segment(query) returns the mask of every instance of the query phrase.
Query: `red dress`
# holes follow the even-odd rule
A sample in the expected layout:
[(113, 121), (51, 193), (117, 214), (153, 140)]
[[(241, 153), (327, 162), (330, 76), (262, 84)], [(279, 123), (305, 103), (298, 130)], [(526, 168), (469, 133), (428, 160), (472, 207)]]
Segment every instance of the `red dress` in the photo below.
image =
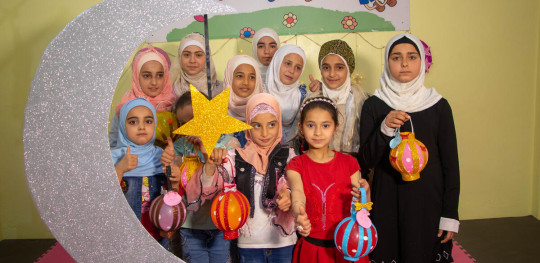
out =
[[(326, 163), (318, 163), (313, 161), (305, 154), (296, 157), (291, 160), (286, 169), (296, 171), (301, 175), (306, 199), (306, 212), (311, 223), (311, 230), (308, 241), (304, 238), (299, 239), (294, 251), (293, 262), (351, 262), (345, 260), (340, 252), (334, 247), (321, 246), (313, 244), (322, 242), (326, 244), (333, 244), (333, 238), (334, 232), (338, 224), (346, 217), (350, 216), (350, 206), (352, 198), (352, 187), (350, 176), (361, 169), (354, 157), (336, 151), (334, 158), (330, 161)], [(367, 256), (356, 262), (369, 262)]]

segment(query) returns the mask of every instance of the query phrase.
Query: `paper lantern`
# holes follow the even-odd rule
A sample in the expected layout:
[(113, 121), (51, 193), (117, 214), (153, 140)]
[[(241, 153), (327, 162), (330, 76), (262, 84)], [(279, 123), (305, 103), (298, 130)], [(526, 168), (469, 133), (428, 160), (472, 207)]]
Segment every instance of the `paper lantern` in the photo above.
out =
[(428, 159), (428, 151), (424, 144), (415, 138), (414, 132), (401, 132), (400, 135), (401, 139), (401, 143), (391, 150), (389, 157), (390, 162), (393, 168), (399, 172), (400, 172), (403, 181), (413, 181), (420, 178), (420, 173), (426, 166)]
[(163, 111), (156, 113), (156, 123), (155, 140), (155, 144), (161, 147), (165, 147), (168, 144), (167, 137), (171, 137), (174, 142), (179, 136), (178, 134), (173, 134), (173, 131), (178, 128), (178, 123), (175, 114), (168, 111)]
[(150, 209), (150, 219), (154, 226), (159, 229), (165, 232), (174, 231), (180, 228), (186, 219), (186, 206), (182, 201), (182, 197), (175, 191), (170, 191), (165, 194), (161, 195), (152, 201)]
[(337, 249), (344, 255), (344, 259), (355, 262), (361, 258), (367, 256), (376, 246), (378, 239), (376, 228), (372, 223), (370, 219), (368, 210), (371, 210), (371, 202), (367, 203), (367, 201), (365, 189), (361, 188), (361, 202), (352, 202), (351, 207), (351, 216), (344, 219), (338, 224), (334, 233), (334, 241)]
[(220, 229), (224, 234), (224, 239), (229, 240), (238, 238), (238, 229), (242, 227), (248, 219), (250, 212), (250, 206), (247, 198), (240, 192), (236, 190), (236, 184), (225, 184), (224, 191), (214, 198), (211, 208), (211, 217), (213, 222), (219, 230)]

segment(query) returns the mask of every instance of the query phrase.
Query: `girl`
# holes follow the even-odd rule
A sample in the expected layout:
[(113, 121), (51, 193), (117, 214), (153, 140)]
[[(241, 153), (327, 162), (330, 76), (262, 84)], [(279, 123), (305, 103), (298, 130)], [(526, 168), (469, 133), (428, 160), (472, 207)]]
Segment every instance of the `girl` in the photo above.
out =
[[(205, 202), (200, 208), (198, 204), (188, 205), (188, 212), (186, 220), (180, 229), (174, 235), (171, 242), (171, 251), (176, 255), (188, 262), (227, 262), (229, 255), (229, 248), (230, 244), (229, 240), (224, 240), (223, 233), (215, 227), (211, 219), (210, 214), (211, 202)], [(205, 163), (205, 151), (199, 138), (191, 136), (182, 136), (173, 144), (169, 137), (169, 146), (164, 151), (162, 157), (162, 162), (166, 165), (170, 165), (174, 163), (171, 170), (174, 178), (180, 178), (180, 170), (177, 168), (182, 164), (183, 156), (198, 155), (200, 163)], [(193, 113), (191, 97), (191, 92), (185, 92), (178, 100), (175, 106), (175, 110), (179, 125), (181, 126), (193, 118)], [(238, 141), (231, 135), (222, 135), (215, 147), (222, 147), (228, 149), (232, 149), (239, 146)], [(186, 191), (190, 192), (200, 190), (200, 185), (194, 185), (192, 184), (187, 187)]]
[[(256, 94), (260, 93), (265, 91), (257, 63), (254, 59), (246, 55), (237, 55), (229, 60), (225, 71), (224, 84), (225, 87), (231, 87), (228, 110), (228, 114), (233, 117), (242, 121), (246, 122), (245, 110), (248, 100)], [(234, 133), (235, 138), (237, 138), (241, 145), (242, 148), (247, 141), (246, 140), (244, 131)]]
[(258, 30), (253, 37), (252, 46), (252, 56), (256, 59), (259, 64), (262, 79), (262, 83), (266, 83), (266, 75), (267, 69), (275, 53), (280, 47), (280, 42), (279, 37), (275, 31), (269, 28), (263, 28)]
[[(245, 147), (227, 151), (219, 148), (215, 149), (208, 162), (204, 165), (203, 172), (200, 177), (204, 187), (203, 192), (213, 192), (223, 187), (223, 179), (219, 174), (235, 175), (237, 189), (247, 197), (251, 208), (249, 218), (241, 230), (238, 243), (240, 262), (290, 262), (296, 238), (294, 231), (294, 218), (288, 213), (290, 205), (290, 194), (284, 176), (284, 169), (286, 164), (294, 155), (294, 151), (286, 147), (281, 147), (281, 111), (277, 101), (271, 94), (261, 93), (253, 96), (249, 101), (246, 107), (246, 116), (247, 122), (254, 127), (246, 133), (247, 142)], [(225, 157), (229, 161), (222, 165), (225, 171), (218, 171), (217, 167)]]
[[(206, 64), (205, 41), (204, 37), (198, 33), (190, 33), (181, 40), (179, 45), (178, 54), (173, 63), (171, 71), (171, 78), (174, 82), (174, 92), (179, 97), (184, 93), (190, 90), (189, 85), (191, 84), (196, 87), (199, 91), (208, 96), (207, 75)], [(210, 58), (211, 84), (212, 97), (214, 97), (223, 90), (222, 82), (216, 80), (216, 72), (212, 58)]]
[[(452, 262), (451, 254), (453, 234), (458, 232), (459, 169), (457, 151), (457, 142), (451, 109), (447, 101), (433, 89), (426, 89), (424, 85), (425, 71), (424, 51), (420, 40), (409, 34), (401, 34), (394, 37), (388, 42), (385, 52), (385, 69), (380, 79), (381, 87), (365, 103), (362, 110), (360, 137), (361, 145), (358, 155), (359, 163), (366, 168), (374, 168), (373, 185), (373, 199), (376, 204), (372, 211), (372, 219), (378, 230), (379, 242), (371, 255), (372, 262)], [(411, 131), (412, 124), (409, 120), (414, 121), (415, 137), (426, 145), (429, 155), (429, 160), (418, 180), (409, 182), (402, 181), (400, 174), (392, 168), (388, 158), (390, 150), (389, 143), (396, 128), (401, 128), (401, 131)]]
[(293, 45), (285, 45), (278, 49), (273, 58), (269, 66), (267, 73), (267, 81), (266, 85), (268, 92), (276, 97), (282, 110), (282, 123), (283, 127), (282, 144), (289, 142), (295, 136), (297, 127), (297, 114), (301, 104), (307, 93), (305, 84), (299, 85), (299, 79), (303, 71), (306, 58), (304, 52), (299, 46)]
[(119, 136), (118, 147), (110, 151), (111, 152), (118, 178), (125, 196), (130, 206), (147, 231), (157, 240), (161, 240), (164, 247), (168, 248), (168, 239), (161, 239), (159, 232), (150, 221), (149, 213), (151, 201), (160, 195), (165, 178), (162, 172), (162, 167), (160, 160), (162, 149), (154, 145), (156, 122), (155, 124), (156, 113), (152, 104), (144, 98), (136, 98), (125, 103), (122, 107), (119, 113), (119, 125), (118, 132)]
[(115, 114), (111, 120), (109, 132), (109, 141), (111, 149), (117, 147), (118, 135), (118, 117), (120, 110), (125, 103), (135, 98), (142, 97), (149, 101), (158, 112), (165, 111), (171, 111), (173, 105), (176, 98), (173, 92), (171, 83), (169, 79), (169, 71), (170, 61), (167, 54), (160, 48), (149, 46), (138, 51), (135, 55), (132, 61), (132, 88), (125, 93), (120, 102), (116, 105)]
[(366, 92), (359, 86), (352, 83), (350, 77), (355, 67), (355, 61), (353, 51), (347, 43), (341, 40), (332, 40), (322, 45), (319, 54), (319, 63), (322, 79), (322, 87), (321, 91), (311, 93), (309, 97), (324, 96), (329, 98), (336, 104), (338, 111), (338, 121), (343, 125), (339, 125), (336, 133), (329, 145), (330, 149), (350, 154), (358, 152), (359, 146), (359, 133), (360, 111), (364, 102), (368, 96)]
[[(349, 216), (352, 197), (359, 198), (359, 187), (365, 188), (369, 197), (369, 187), (367, 181), (360, 178), (360, 168), (354, 157), (330, 150), (329, 145), (338, 128), (337, 110), (334, 103), (326, 97), (317, 97), (306, 100), (301, 108), (299, 128), (309, 145), (309, 150), (300, 156), (293, 158), (287, 167), (286, 171), (292, 192), (292, 209), (296, 218), (296, 223), (301, 237), (295, 247), (293, 262), (347, 262), (335, 247), (333, 237), (336, 228), (340, 221)], [(363, 257), (357, 262), (368, 262), (367, 257)]]

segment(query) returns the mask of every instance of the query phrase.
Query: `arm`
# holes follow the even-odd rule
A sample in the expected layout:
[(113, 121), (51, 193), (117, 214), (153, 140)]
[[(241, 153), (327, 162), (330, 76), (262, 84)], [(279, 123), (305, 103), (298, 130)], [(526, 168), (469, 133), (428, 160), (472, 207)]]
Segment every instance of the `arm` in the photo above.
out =
[(443, 229), (447, 231), (447, 234), (441, 242), (446, 242), (452, 238), (454, 233), (457, 233), (459, 228), (458, 206), (459, 202), (460, 184), (459, 166), (456, 133), (451, 109), (449, 104), (445, 101), (440, 112), (438, 136), (439, 153), (441, 157), (441, 163), (444, 183), (443, 204), (439, 234), (441, 237)]
[(119, 183), (121, 184), (124, 173), (134, 169), (137, 167), (138, 161), (138, 156), (133, 154), (130, 154), (130, 148), (128, 145), (126, 152), (126, 153), (122, 159), (115, 165), (115, 168), (117, 175)]
[(360, 127), (360, 149), (357, 158), (360, 165), (363, 169), (370, 169), (375, 167), (386, 155), (389, 148), (389, 143), (392, 138), (391, 135), (388, 131), (401, 126), (406, 121), (411, 117), (403, 111), (390, 111), (384, 119), (376, 115), (375, 110), (372, 105), (373, 101), (368, 99), (362, 108)]
[(292, 207), (293, 213), (296, 219), (296, 224), (298, 228), (299, 232), (302, 236), (308, 236), (311, 229), (311, 225), (309, 220), (305, 211), (305, 206), (306, 198), (304, 192), (301, 176), (298, 172), (291, 170), (286, 170), (287, 178), (291, 187)]

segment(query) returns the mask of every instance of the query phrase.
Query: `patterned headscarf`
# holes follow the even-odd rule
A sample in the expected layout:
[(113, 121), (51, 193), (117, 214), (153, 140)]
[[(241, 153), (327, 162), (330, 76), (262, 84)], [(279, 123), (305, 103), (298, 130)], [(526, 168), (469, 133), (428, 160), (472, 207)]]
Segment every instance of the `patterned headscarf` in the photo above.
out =
[(278, 124), (278, 131), (276, 139), (272, 145), (265, 147), (261, 147), (254, 143), (252, 140), (251, 130), (246, 131), (246, 136), (247, 142), (243, 148), (237, 150), (241, 157), (255, 168), (258, 173), (265, 174), (268, 167), (268, 157), (275, 147), (281, 142), (282, 134), (281, 113), (280, 106), (275, 97), (267, 93), (260, 93), (253, 96), (247, 103), (245, 115), (249, 117), (248, 124), (251, 124), (252, 119), (259, 114), (266, 113), (270, 113), (276, 117)]

